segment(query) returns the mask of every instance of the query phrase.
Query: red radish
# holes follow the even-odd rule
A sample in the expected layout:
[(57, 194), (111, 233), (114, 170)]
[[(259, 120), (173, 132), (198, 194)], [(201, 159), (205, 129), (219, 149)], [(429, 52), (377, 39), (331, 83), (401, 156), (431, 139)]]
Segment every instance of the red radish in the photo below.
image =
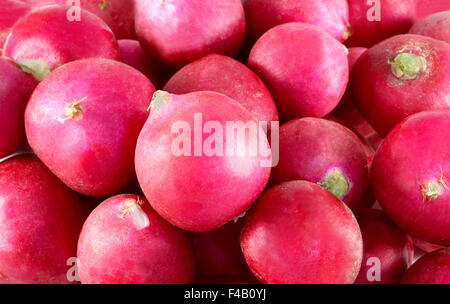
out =
[(445, 248), (440, 250), (429, 253), (422, 257), (416, 262), (408, 270), (404, 276), (401, 281), (402, 284), (450, 284), (450, 248)]
[(130, 194), (124, 194), (112, 197), (103, 202), (90, 214), (83, 227), (78, 244), (78, 269), (81, 281), (85, 284), (171, 284), (192, 283), (194, 275), (194, 258), (191, 244), (187, 235), (165, 221), (151, 208), (148, 202), (144, 197)]
[(350, 85), (355, 102), (363, 115), (379, 134), (384, 137), (398, 123), (411, 114), (431, 110), (450, 110), (450, 45), (445, 42), (422, 36), (408, 34), (393, 37), (381, 42), (364, 53), (356, 63), (352, 72)]
[(70, 21), (67, 15), (70, 7), (66, 6), (53, 5), (34, 10), (15, 24), (4, 46), (3, 55), (10, 58), (23, 65), (23, 69), (32, 72), (36, 79), (41, 80), (47, 76), (49, 72), (65, 63), (79, 59), (94, 57), (102, 57), (116, 60), (120, 59), (120, 52), (117, 42), (108, 26), (98, 17), (86, 11), (82, 10), (80, 22), (76, 20)]
[(40, 7), (54, 4), (63, 5), (74, 5), (78, 2), (80, 4), (80, 8), (84, 9), (100, 17), (111, 29), (114, 33), (117, 39), (135, 39), (134, 22), (134, 4), (133, 0), (82, 0), (78, 1), (58, 0), (20, 0), (30, 4), (36, 7)]
[(322, 117), (330, 113), (336, 106), (343, 95), (348, 81), (348, 62), (346, 54), (346, 48), (330, 35), (315, 26), (301, 23), (290, 23), (277, 26), (267, 32), (256, 42), (249, 56), (249, 67), (257, 73), (267, 84), (274, 96), (281, 116), (285, 119), (308, 116)]
[(414, 245), (424, 252), (427, 253), (435, 251), (446, 247), (443, 246), (434, 244), (415, 238), (413, 238)]
[(116, 193), (134, 179), (133, 163), (135, 147), (138, 135), (148, 116), (147, 109), (154, 89), (153, 85), (143, 74), (123, 63), (101, 58), (93, 58), (71, 62), (57, 69), (39, 84), (35, 90), (26, 109), (25, 118), (26, 133), (31, 147), (43, 162), (67, 185), (78, 192), (92, 196), (106, 196)]
[(139, 136), (136, 151), (136, 172), (141, 188), (155, 210), (164, 218), (174, 225), (186, 230), (201, 232), (217, 229), (246, 210), (263, 191), (270, 174), (271, 153), (265, 133), (258, 125), (254, 117), (237, 102), (226, 96), (218, 93), (207, 91), (196, 92), (183, 95), (170, 94), (159, 90), (153, 97), (150, 116)]
[(417, 13), (420, 18), (424, 17), (437, 12), (450, 10), (450, 2), (447, 0), (418, 0), (417, 7)]
[(191, 237), (194, 249), (196, 260), (197, 281), (201, 282), (214, 283), (232, 281), (246, 281), (251, 282), (256, 280), (245, 261), (240, 247), (239, 238), (243, 224), (243, 220), (230, 222), (218, 229), (213, 231), (198, 233), (191, 233)]
[(337, 284), (353, 283), (360, 269), (363, 251), (361, 233), (354, 215), (342, 202), (329, 192), (317, 185), (306, 181), (292, 181), (281, 184), (270, 189), (261, 196), (246, 218), (244, 227), (241, 236), (241, 246), (245, 257), (250, 267), (259, 280), (264, 283), (277, 284), (316, 283)]
[(374, 157), (372, 170), (373, 184), (376, 197), (388, 216), (401, 228), (412, 236), (428, 242), (450, 246), (450, 190), (448, 186), (450, 182), (450, 111), (435, 112), (425, 112), (410, 116), (396, 127), (386, 138)]
[(14, 63), (0, 56), (0, 79), (2, 79), (2, 83), (0, 87), (0, 101), (1, 105), (0, 110), (0, 159), (14, 152), (25, 142), (24, 115), (25, 108), (29, 98), (33, 90), (37, 84), (36, 80), (32, 76), (25, 73)]
[(163, 90), (176, 94), (183, 94), (198, 91), (214, 91), (226, 95), (239, 102), (257, 119), (262, 122), (268, 122), (267, 126), (269, 127), (271, 121), (278, 121), (278, 115), (276, 106), (271, 94), (263, 82), (259, 79), (257, 75), (250, 70), (244, 65), (234, 59), (221, 55), (215, 54), (211, 54), (184, 67), (175, 74), (168, 82), (165, 86)]
[(354, 284), (393, 284), (398, 283), (408, 267), (412, 264), (414, 255), (414, 246), (411, 238), (390, 221), (380, 210), (372, 209), (361, 209), (356, 212), (356, 216), (362, 233), (364, 252), (363, 260), (360, 272)]
[(450, 43), (450, 7), (449, 11), (441, 12), (433, 14), (416, 22), (409, 31), (409, 33), (414, 34), (426, 36), (430, 37)]
[(368, 159), (361, 140), (352, 132), (340, 124), (323, 119), (315, 118), (304, 118), (291, 121), (281, 126), (279, 134), (279, 164), (273, 168), (271, 176), (271, 184), (292, 180), (306, 180), (321, 185), (342, 200), (352, 209), (363, 207), (370, 207), (374, 201), (369, 199)]
[(218, 53), (233, 56), (237, 55), (245, 35), (245, 17), (243, 8), (240, 0), (168, 0), (163, 1), (157, 0), (135, 0), (135, 22), (137, 35), (145, 50), (150, 54), (173, 66), (180, 67), (204, 56), (211, 53)]
[(0, 52), (5, 41), (13, 26), (18, 20), (24, 16), (30, 11), (31, 7), (28, 5), (19, 1), (11, 0), (0, 0)]
[(406, 33), (412, 25), (416, 19), (416, 10), (417, 0), (386, 0), (378, 1), (356, 0), (348, 0), (349, 7), (350, 27), (350, 37), (345, 43), (350, 46), (360, 46), (369, 47), (389, 37), (400, 34)]
[(299, 22), (311, 24), (318, 26), (341, 42), (347, 39), (349, 34), (348, 28), (349, 22), (348, 5), (346, 0), (305, 0), (301, 1), (295, 0), (276, 1), (270, 0), (242, 0), (247, 18), (247, 32), (251, 41), (256, 41), (260, 36), (273, 27), (286, 23), (295, 22)]
[(53, 175), (36, 157), (29, 155), (14, 156), (0, 164), (0, 237), (0, 280), (5, 283), (69, 283), (66, 273), (69, 269), (67, 262), (69, 258), (76, 256), (76, 246), (79, 233), (86, 215), (82, 207), (82, 198), (70, 190)]
[(168, 77), (165, 72), (160, 63), (151, 60), (147, 57), (142, 48), (137, 40), (132, 40), (125, 39), (121, 40), (118, 40), (122, 61), (138, 70), (148, 77), (154, 85), (158, 88), (162, 88)]

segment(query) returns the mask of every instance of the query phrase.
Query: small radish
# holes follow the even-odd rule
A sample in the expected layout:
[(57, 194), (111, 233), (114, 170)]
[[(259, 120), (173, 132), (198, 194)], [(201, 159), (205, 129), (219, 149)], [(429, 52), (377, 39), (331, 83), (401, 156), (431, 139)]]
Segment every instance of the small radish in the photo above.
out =
[(378, 1), (356, 0), (348, 0), (349, 7), (350, 29), (350, 37), (345, 43), (350, 46), (359, 46), (370, 47), (378, 42), (395, 35), (407, 33), (409, 29), (416, 20), (416, 12), (417, 0), (384, 0)]
[(210, 53), (218, 53), (233, 56), (237, 55), (242, 44), (245, 34), (245, 14), (240, 0), (147, 0), (135, 0), (135, 22), (137, 35), (144, 48), (152, 57), (156, 56), (166, 63), (179, 68)]
[(414, 248), (412, 240), (409, 236), (402, 231), (385, 216), (382, 211), (374, 209), (360, 209), (355, 214), (361, 230), (363, 240), (364, 254), (363, 260), (360, 272), (354, 284), (393, 284), (398, 283), (407, 269), (412, 263), (414, 255)]
[(398, 123), (411, 114), (431, 110), (450, 110), (450, 45), (444, 42), (427, 37), (416, 35), (407, 34), (393, 37), (386, 40), (369, 49), (359, 59), (354, 66), (351, 76), (350, 87), (352, 91), (355, 103), (363, 115), (378, 133), (384, 137)]
[(262, 122), (267, 122), (268, 128), (271, 121), (278, 121), (278, 115), (275, 103), (271, 94), (263, 82), (258, 77), (255, 73), (239, 62), (226, 56), (215, 54), (211, 54), (184, 67), (175, 74), (165, 85), (164, 90), (176, 94), (183, 94), (198, 91), (214, 91), (225, 95), (239, 102), (257, 119)]
[(0, 79), (2, 79), (2, 83), (0, 87), (0, 101), (1, 105), (0, 110), (0, 159), (16, 151), (20, 146), (26, 142), (24, 123), (24, 114), (26, 105), (31, 94), (38, 82), (32, 76), (25, 73), (14, 63), (6, 58), (0, 57)]
[(155, 89), (151, 83), (144, 75), (128, 65), (119, 62), (101, 58), (92, 58), (72, 62), (58, 68), (37, 86), (26, 109), (25, 118), (26, 134), (31, 147), (43, 162), (67, 185), (78, 192), (91, 196), (107, 196), (118, 192), (135, 178), (133, 161), (137, 137), (148, 116), (147, 108)]
[(68, 18), (69, 6), (53, 5), (34, 10), (15, 24), (4, 45), (3, 55), (12, 59), (21, 65), (24, 70), (32, 72), (37, 80), (42, 80), (54, 69), (68, 62), (84, 58), (99, 57), (120, 60), (120, 52), (116, 39), (107, 25), (98, 17), (86, 11), (82, 10), (80, 14), (80, 20)]
[(426, 36), (430, 37), (450, 43), (450, 10), (447, 11), (436, 13), (419, 20), (413, 25), (409, 31), (409, 33), (414, 34)]
[(20, 0), (28, 3), (34, 7), (40, 7), (54, 4), (63, 5), (69, 5), (79, 3), (80, 7), (98, 16), (111, 28), (117, 39), (135, 39), (134, 22), (134, 4), (133, 0), (82, 0), (78, 1), (58, 0)]
[(76, 247), (79, 233), (84, 220), (87, 215), (82, 205), (83, 201), (81, 197), (69, 189), (52, 174), (36, 157), (29, 155), (19, 155), (0, 162), (0, 281), (4, 283), (24, 283), (29, 284), (70, 283), (67, 276), (69, 268), (68, 261), (76, 256)]
[(450, 248), (445, 248), (427, 254), (422, 257), (411, 266), (408, 270), (404, 276), (401, 281), (402, 284), (450, 284)]
[(25, 3), (20, 1), (10, 0), (0, 0), (0, 54), (6, 39), (12, 28), (17, 21), (24, 16), (30, 11), (31, 7)]
[(344, 93), (347, 85), (349, 72), (346, 48), (331, 36), (316, 26), (300, 23), (289, 23), (274, 27), (263, 35), (256, 43), (251, 51), (249, 58), (249, 67), (259, 75), (266, 83), (273, 94), (278, 106), (281, 117), (286, 120), (293, 118), (309, 116), (322, 117), (330, 113), (337, 105)]
[(304, 118), (291, 121), (281, 126), (279, 134), (279, 164), (273, 168), (271, 176), (271, 184), (277, 184), (281, 182), (292, 180), (306, 180), (320, 185), (341, 199), (352, 209), (363, 207), (369, 207), (375, 202), (369, 198), (369, 192), (368, 159), (361, 140), (351, 131), (338, 123), (318, 118)]
[(118, 41), (119, 47), (120, 49), (122, 62), (123, 62), (133, 67), (141, 72), (149, 78), (154, 85), (158, 88), (162, 88), (164, 84), (167, 80), (169, 78), (166, 74), (160, 63), (154, 61), (149, 59), (144, 52), (138, 41), (134, 40), (123, 39)]
[(185, 230), (201, 232), (217, 229), (249, 208), (263, 190), (270, 175), (271, 153), (265, 132), (250, 113), (236, 101), (222, 94), (209, 91), (203, 91), (180, 95), (171, 94), (157, 90), (151, 103), (151, 113), (140, 134), (137, 145), (135, 161), (138, 180), (145, 195), (154, 209), (164, 218), (174, 225)]
[(243, 219), (230, 222), (218, 229), (212, 231), (197, 233), (191, 233), (192, 242), (196, 259), (197, 282), (216, 283), (224, 281), (247, 281), (252, 282), (257, 281), (250, 270), (244, 258), (240, 247), (239, 238), (243, 223)]
[(347, 39), (349, 34), (349, 22), (348, 5), (346, 0), (286, 0), (282, 1), (264, 0), (242, 0), (247, 18), (247, 32), (251, 41), (256, 41), (260, 36), (273, 27), (286, 23), (295, 22), (299, 22), (311, 24), (318, 26), (341, 42)]
[(450, 131), (450, 111), (434, 112), (424, 112), (411, 116), (398, 125), (386, 138), (377, 152), (374, 159), (372, 169), (373, 185), (376, 197), (388, 216), (401, 228), (410, 235), (428, 242), (441, 245), (450, 245)]
[(306, 181), (291, 181), (276, 186), (270, 189), (260, 197), (245, 219), (245, 223), (240, 239), (242, 250), (249, 266), (260, 281), (264, 283), (275, 284), (352, 284), (358, 274), (362, 260), (363, 248), (361, 233), (357, 222), (351, 211), (342, 202), (329, 192), (317, 185)]
[(184, 284), (193, 283), (194, 273), (194, 258), (191, 244), (187, 235), (162, 219), (150, 206), (148, 202), (144, 197), (128, 194), (123, 194), (112, 197), (103, 202), (90, 214), (83, 227), (78, 243), (78, 269), (81, 282), (85, 284)]

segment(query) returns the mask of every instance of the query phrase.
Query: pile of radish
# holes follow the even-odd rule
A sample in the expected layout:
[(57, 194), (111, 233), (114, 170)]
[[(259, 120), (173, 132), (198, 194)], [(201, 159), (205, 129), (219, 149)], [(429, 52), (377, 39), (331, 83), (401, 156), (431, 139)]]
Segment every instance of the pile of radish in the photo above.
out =
[(434, 0), (83, 0), (0, 0), (0, 284), (35, 283), (134, 284), (248, 283), (287, 284), (450, 284), (450, 2)]

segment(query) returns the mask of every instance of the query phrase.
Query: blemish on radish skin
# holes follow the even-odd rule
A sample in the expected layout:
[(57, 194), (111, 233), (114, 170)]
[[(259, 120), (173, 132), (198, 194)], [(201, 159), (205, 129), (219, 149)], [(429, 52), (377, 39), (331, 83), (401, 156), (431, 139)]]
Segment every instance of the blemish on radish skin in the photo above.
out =
[(127, 215), (132, 217), (131, 218), (132, 221), (138, 230), (146, 228), (150, 225), (149, 219), (144, 211), (141, 207), (143, 203), (138, 197), (137, 200), (131, 199), (126, 200), (124, 204), (125, 208), (123, 209), (122, 213), (118, 214), (119, 218), (124, 219)]

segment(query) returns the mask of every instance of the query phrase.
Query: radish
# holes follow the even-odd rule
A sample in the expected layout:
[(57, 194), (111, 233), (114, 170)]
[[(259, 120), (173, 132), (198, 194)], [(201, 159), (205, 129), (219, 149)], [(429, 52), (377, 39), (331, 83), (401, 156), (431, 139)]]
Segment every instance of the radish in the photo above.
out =
[(354, 284), (393, 284), (398, 283), (407, 269), (412, 263), (414, 255), (414, 248), (412, 239), (389, 220), (381, 211), (374, 209), (361, 209), (356, 212), (356, 216), (362, 233), (364, 252), (363, 260), (360, 272)]
[(171, 284), (192, 283), (194, 275), (194, 261), (192, 247), (187, 235), (162, 219), (150, 206), (148, 202), (144, 197), (130, 194), (122, 194), (110, 198), (103, 202), (90, 214), (83, 227), (78, 244), (78, 268), (81, 282), (85, 284)]
[(258, 77), (258, 76), (241, 63), (231, 58), (221, 55), (215, 54), (211, 54), (184, 67), (175, 74), (168, 82), (165, 86), (163, 90), (176, 94), (183, 94), (198, 91), (213, 91), (224, 94), (239, 102), (256, 118), (262, 122), (267, 122), (278, 121), (278, 115), (276, 106), (271, 94), (265, 85)]
[(361, 233), (354, 215), (342, 202), (329, 192), (317, 185), (306, 181), (291, 181), (276, 186), (270, 189), (261, 196), (246, 218), (240, 241), (243, 253), (249, 266), (260, 281), (264, 283), (275, 284), (295, 284), (299, 283), (316, 284), (324, 283), (329, 284), (352, 284), (360, 269), (363, 251)]
[(78, 236), (84, 220), (87, 215), (82, 206), (82, 198), (70, 190), (53, 175), (36, 157), (29, 155), (19, 155), (0, 163), (0, 236), (0, 280), (4, 283), (69, 283), (66, 273), (69, 269), (67, 262), (69, 258), (76, 256), (76, 247)]
[(147, 57), (142, 48), (137, 40), (132, 40), (124, 39), (122, 40), (118, 40), (122, 61), (138, 70), (148, 77), (154, 85), (158, 88), (162, 88), (168, 77), (160, 63), (151, 60)]
[(100, 17), (111, 29), (114, 33), (117, 39), (133, 39), (136, 37), (134, 29), (134, 4), (133, 0), (82, 0), (78, 1), (58, 0), (22, 0), (34, 6), (32, 7), (40, 7), (54, 4), (63, 5), (74, 5), (78, 2), (81, 8), (86, 10)]
[(80, 14), (80, 21), (68, 18), (69, 6), (53, 5), (34, 10), (15, 24), (3, 47), (3, 56), (9, 57), (19, 63), (25, 71), (31, 71), (37, 80), (42, 80), (51, 71), (65, 63), (79, 59), (94, 57), (102, 57), (116, 60), (120, 60), (120, 52), (117, 42), (108, 26), (98, 17), (84, 10)]
[(402, 284), (450, 284), (450, 248), (445, 248), (440, 250), (429, 253), (422, 257), (410, 268), (408, 270), (404, 276), (401, 281)]
[(450, 191), (448, 185), (450, 185), (450, 111), (434, 112), (425, 112), (410, 116), (396, 127), (385, 139), (375, 156), (372, 169), (373, 185), (376, 197), (388, 216), (401, 228), (410, 235), (428, 242), (443, 245), (450, 245)]
[(348, 62), (346, 54), (346, 48), (330, 35), (315, 26), (301, 23), (289, 23), (274, 27), (263, 35), (256, 43), (251, 51), (249, 58), (249, 67), (257, 73), (266, 83), (273, 94), (277, 103), (280, 114), (283, 119), (288, 119), (307, 116), (322, 117), (330, 113), (336, 106), (343, 95), (348, 81)]
[(11, 0), (0, 0), (0, 52), (7, 37), (11, 30), (11, 29), (16, 22), (30, 11), (31, 7), (28, 5), (19, 1)]
[(409, 31), (409, 33), (414, 34), (426, 36), (430, 37), (450, 43), (450, 11), (446, 11), (437, 13), (430, 15), (425, 18), (421, 19), (415, 23)]
[(134, 179), (133, 161), (137, 137), (148, 115), (146, 110), (154, 90), (153, 85), (143, 74), (123, 63), (101, 58), (92, 58), (71, 62), (57, 69), (39, 84), (32, 96), (26, 110), (25, 117), (26, 132), (30, 145), (42, 161), (65, 183), (71, 188), (81, 193), (91, 196), (106, 196), (116, 193)]
[(218, 229), (212, 231), (199, 233), (191, 233), (191, 237), (193, 245), (196, 261), (197, 282), (217, 283), (231, 281), (244, 281), (253, 282), (257, 281), (253, 275), (245, 261), (240, 247), (239, 238), (243, 224), (243, 220), (230, 222)]
[(0, 159), (16, 151), (26, 141), (24, 125), (24, 113), (26, 105), (31, 94), (37, 83), (33, 77), (23, 72), (17, 65), (3, 57), (0, 57), (0, 79), (2, 79), (2, 84), (0, 87), (0, 100), (1, 104), (0, 111)]
[(242, 0), (247, 18), (247, 32), (251, 41), (255, 41), (263, 34), (270, 29), (278, 25), (291, 22), (299, 22), (313, 24), (321, 28), (328, 33), (341, 42), (347, 39), (349, 34), (348, 28), (349, 24), (348, 4), (346, 0), (305, 0), (301, 1), (295, 0), (276, 1), (270, 0)]
[(135, 21), (137, 36), (146, 51), (152, 56), (158, 57), (164, 62), (176, 67), (180, 67), (211, 53), (218, 53), (233, 56), (237, 55), (245, 35), (245, 17), (243, 8), (240, 0), (179, 0), (175, 1), (145, 0), (135, 0)]
[(137, 177), (145, 195), (155, 210), (164, 218), (177, 227), (194, 232), (204, 232), (218, 228), (242, 213), (250, 206), (263, 190), (270, 175), (271, 153), (264, 130), (258, 125), (254, 117), (237, 102), (226, 96), (215, 92), (203, 91), (180, 95), (170, 94), (163, 91), (157, 91), (152, 99), (150, 116), (140, 134), (137, 145), (135, 161)]
[(279, 134), (279, 164), (273, 168), (271, 176), (271, 185), (291, 180), (306, 180), (320, 185), (341, 199), (352, 209), (363, 207), (370, 207), (374, 201), (369, 199), (369, 192), (368, 159), (362, 143), (356, 135), (340, 124), (323, 119), (315, 118), (304, 118), (291, 121), (281, 126)]
[(422, 36), (407, 34), (393, 37), (381, 42), (364, 53), (356, 63), (352, 72), (350, 85), (355, 102), (362, 114), (380, 135), (384, 137), (395, 125), (411, 114), (431, 110), (450, 110), (450, 45), (445, 42)]
[(417, 0), (386, 0), (378, 1), (356, 0), (348, 0), (349, 7), (350, 29), (351, 34), (346, 44), (350, 46), (359, 46), (370, 47), (378, 42), (395, 35), (406, 33), (416, 20), (416, 10)]

